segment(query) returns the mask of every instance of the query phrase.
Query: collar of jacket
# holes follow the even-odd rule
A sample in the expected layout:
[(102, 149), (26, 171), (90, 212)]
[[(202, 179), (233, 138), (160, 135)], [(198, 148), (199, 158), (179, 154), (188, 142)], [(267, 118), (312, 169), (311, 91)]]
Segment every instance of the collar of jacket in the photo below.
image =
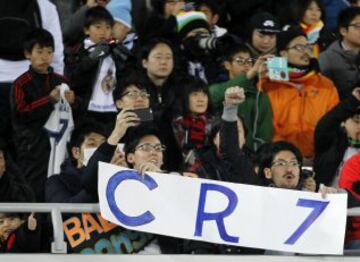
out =
[(265, 53), (262, 52), (258, 50), (249, 43), (246, 43), (247, 46), (250, 50), (252, 54), (253, 58), (258, 58), (260, 56), (270, 54), (276, 54), (276, 48), (274, 48)]
[(29, 71), (35, 76), (44, 77), (48, 75), (53, 73), (54, 72), (52, 67), (50, 66), (49, 65), (48, 72), (45, 74), (44, 74), (37, 72), (30, 64), (29, 69)]
[(337, 53), (341, 56), (350, 61), (353, 63), (355, 63), (358, 58), (358, 57), (360, 54), (356, 54), (356, 53), (350, 50), (345, 50), (342, 45), (341, 40), (338, 40), (331, 44), (328, 48), (328, 52), (331, 51)]

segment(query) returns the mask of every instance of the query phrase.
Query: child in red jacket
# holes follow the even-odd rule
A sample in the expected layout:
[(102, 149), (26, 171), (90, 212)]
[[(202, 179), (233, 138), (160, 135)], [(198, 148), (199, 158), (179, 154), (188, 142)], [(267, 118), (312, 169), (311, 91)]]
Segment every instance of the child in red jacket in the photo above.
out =
[(37, 221), (33, 212), (25, 221), (20, 214), (8, 213), (0, 213), (0, 235), (1, 245), (0, 250), (4, 253), (24, 253), (41, 252), (41, 228)]

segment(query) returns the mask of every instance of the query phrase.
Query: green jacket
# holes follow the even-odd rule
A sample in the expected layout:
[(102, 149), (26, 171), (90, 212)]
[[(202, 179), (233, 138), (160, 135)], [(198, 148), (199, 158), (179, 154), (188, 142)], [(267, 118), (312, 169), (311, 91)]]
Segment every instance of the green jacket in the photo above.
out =
[[(247, 131), (246, 140), (246, 146), (252, 150), (256, 151), (260, 145), (266, 142), (271, 142), (273, 132), (272, 121), (272, 111), (270, 102), (268, 96), (264, 93), (256, 90), (256, 88), (252, 81), (246, 78), (245, 74), (240, 74), (240, 75), (226, 82), (211, 85), (209, 89), (213, 105), (216, 112), (222, 112), (225, 90), (230, 87), (237, 86), (244, 88), (246, 99), (238, 108), (238, 114), (243, 117)], [(258, 102), (256, 101), (258, 96)]]

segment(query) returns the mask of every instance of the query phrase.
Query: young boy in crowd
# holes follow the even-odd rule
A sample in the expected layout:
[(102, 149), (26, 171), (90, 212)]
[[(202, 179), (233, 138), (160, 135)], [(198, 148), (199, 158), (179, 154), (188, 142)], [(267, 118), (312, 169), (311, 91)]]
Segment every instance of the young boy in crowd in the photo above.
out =
[(196, 3), (196, 8), (197, 10), (202, 12), (206, 15), (208, 22), (210, 26), (211, 35), (216, 37), (220, 37), (227, 33), (227, 29), (225, 28), (219, 27), (217, 24), (220, 18), (222, 11), (222, 4), (218, 3), (220, 2), (216, 0), (198, 0)]
[(216, 111), (221, 112), (222, 110), (225, 93), (230, 87), (239, 86), (243, 88), (245, 93), (246, 98), (244, 102), (238, 105), (238, 115), (244, 119), (244, 123), (247, 129), (246, 145), (250, 150), (255, 152), (259, 146), (265, 142), (270, 142), (272, 137), (272, 112), (270, 102), (268, 96), (262, 92), (256, 89), (255, 80), (258, 70), (264, 66), (265, 57), (260, 57), (255, 63), (251, 56), (250, 48), (243, 44), (234, 43), (224, 51), (224, 67), (228, 73), (229, 79), (227, 82), (212, 84), (209, 88), (212, 101)]
[(112, 29), (112, 36), (117, 42), (121, 44), (128, 49), (133, 49), (134, 41), (137, 37), (135, 33), (130, 33), (131, 29), (132, 29), (131, 2), (130, 0), (112, 0), (107, 4), (106, 9), (110, 12), (114, 19), (114, 23)]
[[(12, 106), (12, 122), (14, 130), (14, 139), (17, 152), (17, 160), (26, 180), (34, 191), (36, 196), (37, 201), (43, 201), (44, 185), (46, 180), (50, 150), (50, 145), (49, 138), (43, 127), (54, 109), (54, 104), (60, 100), (60, 91), (58, 86), (66, 82), (64, 77), (55, 73), (50, 65), (54, 55), (54, 40), (51, 33), (43, 29), (36, 29), (29, 34), (26, 39), (24, 45), (25, 56), (31, 63), (29, 70), (24, 73), (16, 79), (12, 88), (11, 100)], [(72, 105), (75, 100), (74, 91), (64, 91), (65, 99)]]
[(41, 228), (36, 219), (33, 213), (25, 220), (21, 214), (7, 213), (9, 214), (0, 213), (0, 242), (1, 240), (0, 248), (1, 252), (6, 253), (22, 253), (41, 252)]
[(124, 58), (122, 52), (117, 52), (119, 45), (111, 40), (112, 30), (114, 23), (114, 19), (107, 9), (101, 6), (97, 6), (89, 9), (86, 13), (84, 31), (87, 36), (74, 54), (70, 54), (70, 59), (73, 55), (75, 61), (67, 61), (67, 71), (71, 80), (71, 84), (75, 91), (76, 95), (80, 97), (81, 105), (81, 109), (80, 116), (86, 115), (94, 118), (98, 121), (106, 124), (112, 122), (117, 112), (112, 92), (116, 87), (116, 83), (119, 77), (121, 69), (124, 69)]

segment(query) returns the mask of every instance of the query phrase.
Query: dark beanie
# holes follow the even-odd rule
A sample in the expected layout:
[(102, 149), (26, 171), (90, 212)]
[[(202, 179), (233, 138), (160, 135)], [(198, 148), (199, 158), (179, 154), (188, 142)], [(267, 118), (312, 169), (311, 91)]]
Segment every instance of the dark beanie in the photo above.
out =
[(251, 35), (254, 30), (256, 30), (262, 33), (275, 34), (280, 32), (281, 30), (279, 23), (276, 17), (275, 17), (271, 14), (267, 12), (259, 12), (261, 13), (257, 13), (251, 17), (250, 22), (250, 28), (249, 28)]
[(306, 39), (306, 34), (304, 33), (300, 27), (292, 27), (287, 30), (280, 32), (277, 36), (277, 42), (276, 47), (278, 52), (279, 52), (286, 49), (289, 43), (290, 42), (295, 38), (299, 36), (304, 36)]
[(181, 12), (176, 16), (177, 22), (177, 30), (180, 39), (184, 39), (188, 33), (194, 29), (200, 28), (204, 28), (208, 30), (209, 30), (209, 25), (206, 17), (204, 13), (195, 11), (190, 11), (188, 12)]

